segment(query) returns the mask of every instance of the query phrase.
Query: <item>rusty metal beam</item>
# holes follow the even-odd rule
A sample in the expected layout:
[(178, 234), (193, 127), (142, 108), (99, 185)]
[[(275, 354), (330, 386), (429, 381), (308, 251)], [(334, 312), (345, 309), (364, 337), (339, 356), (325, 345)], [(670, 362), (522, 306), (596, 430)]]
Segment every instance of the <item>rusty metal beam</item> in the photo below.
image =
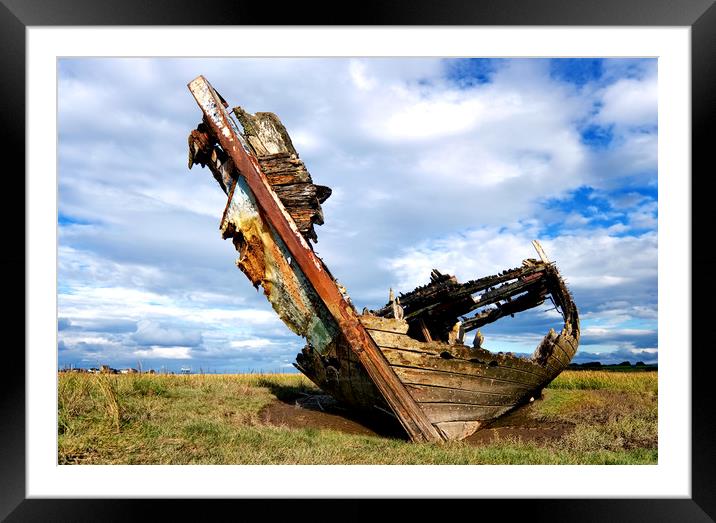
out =
[(413, 441), (441, 442), (445, 439), (441, 432), (433, 425), (391, 368), (380, 350), (360, 322), (355, 311), (339, 291), (334, 280), (326, 271), (321, 260), (317, 257), (298, 230), (277, 196), (271, 188), (256, 159), (226, 111), (223, 100), (203, 76), (199, 76), (187, 85), (203, 112), (210, 127), (224, 150), (231, 158), (252, 191), (263, 217), (282, 239), (296, 262), (337, 323), (350, 346), (379, 390)]

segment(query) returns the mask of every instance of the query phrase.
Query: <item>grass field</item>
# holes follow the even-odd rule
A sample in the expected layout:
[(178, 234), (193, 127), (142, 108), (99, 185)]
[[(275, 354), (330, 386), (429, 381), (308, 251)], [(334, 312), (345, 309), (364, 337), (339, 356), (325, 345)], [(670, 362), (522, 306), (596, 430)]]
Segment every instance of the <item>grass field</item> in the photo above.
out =
[(620, 373), (604, 371), (564, 371), (544, 392), (544, 398), (528, 406), (526, 416), (532, 425), (557, 425), (570, 427), (559, 438), (543, 442), (525, 441), (516, 437), (499, 438), (484, 444), (452, 442), (443, 445), (415, 444), (396, 438), (352, 434), (311, 426), (296, 428), (272, 425), (262, 420), (261, 410), (277, 402), (320, 393), (303, 375), (101, 375), (60, 373), (58, 387), (58, 464), (657, 464), (657, 372)]

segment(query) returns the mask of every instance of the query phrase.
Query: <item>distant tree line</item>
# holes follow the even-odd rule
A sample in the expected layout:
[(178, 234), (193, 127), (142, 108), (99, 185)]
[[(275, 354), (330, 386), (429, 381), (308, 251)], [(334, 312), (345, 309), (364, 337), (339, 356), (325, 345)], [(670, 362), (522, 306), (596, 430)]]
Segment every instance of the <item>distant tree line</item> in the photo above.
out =
[(633, 366), (630, 361), (625, 361), (615, 364), (605, 364), (598, 361), (593, 362), (577, 363), (570, 363), (568, 366), (569, 369), (602, 369), (606, 370), (613, 369), (623, 369), (632, 368), (635, 370), (655, 370), (659, 366), (656, 364), (647, 364), (641, 361), (636, 362)]

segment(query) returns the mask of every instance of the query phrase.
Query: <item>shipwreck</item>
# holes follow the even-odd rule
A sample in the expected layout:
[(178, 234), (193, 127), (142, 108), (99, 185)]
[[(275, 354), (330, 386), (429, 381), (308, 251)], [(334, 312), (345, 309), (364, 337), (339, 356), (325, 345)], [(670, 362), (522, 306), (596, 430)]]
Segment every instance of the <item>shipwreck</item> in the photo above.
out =
[[(256, 288), (260, 286), (279, 317), (292, 331), (306, 339), (306, 347), (297, 355), (295, 366), (319, 387), (350, 408), (395, 416), (412, 440), (436, 442), (463, 439), (501, 415), (540, 396), (542, 389), (566, 368), (576, 352), (580, 334), (577, 308), (556, 266), (535, 240), (538, 257), (496, 274), (461, 283), (455, 277), (434, 270), (427, 285), (395, 297), (391, 289), (388, 303), (382, 309), (357, 311), (346, 292), (311, 247), (317, 239), (315, 226), (325, 223), (321, 205), (331, 194), (330, 188), (314, 184), (280, 119), (272, 113), (251, 114), (239, 107), (231, 108), (201, 75), (187, 85), (204, 114), (201, 122), (189, 136), (189, 168), (196, 164), (208, 168), (228, 198), (219, 226), (222, 237), (232, 241), (239, 254), (236, 264)], [(530, 357), (491, 352), (483, 347), (481, 326), (535, 307), (550, 299), (564, 320), (560, 333), (551, 328)], [(466, 333), (476, 331), (470, 346), (465, 343)]]

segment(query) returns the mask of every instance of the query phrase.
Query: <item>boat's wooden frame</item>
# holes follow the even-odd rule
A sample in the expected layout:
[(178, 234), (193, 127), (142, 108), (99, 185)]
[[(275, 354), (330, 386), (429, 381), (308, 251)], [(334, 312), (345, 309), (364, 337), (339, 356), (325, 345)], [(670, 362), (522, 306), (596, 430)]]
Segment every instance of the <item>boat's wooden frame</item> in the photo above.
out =
[[(393, 297), (383, 310), (358, 313), (345, 292), (310, 246), (309, 240), (317, 240), (313, 225), (324, 223), (320, 204), (331, 193), (328, 188), (314, 185), (279, 119), (271, 113), (249, 114), (237, 107), (233, 110), (242, 130), (225, 109), (229, 106), (201, 75), (188, 85), (204, 115), (202, 123), (189, 137), (189, 166), (199, 163), (208, 167), (229, 198), (220, 223), (221, 237), (232, 240), (240, 254), (237, 265), (256, 287), (260, 285), (277, 314), (292, 331), (306, 338), (307, 346), (297, 357), (296, 367), (325, 391), (353, 408), (395, 415), (413, 441), (437, 442), (464, 438), (488, 422), (534, 397), (570, 363), (579, 342), (579, 322), (576, 306), (556, 268), (535, 241), (540, 260), (525, 260), (522, 267), (497, 278), (515, 292), (539, 279), (541, 293), (533, 297), (538, 300), (549, 294), (565, 320), (560, 334), (551, 330), (529, 359), (462, 344), (462, 332), (438, 333), (434, 341), (424, 321), (434, 311), (430, 306), (405, 318), (398, 298)], [(485, 323), (511, 311), (509, 306), (502, 311), (487, 311), (472, 321)], [(516, 312), (540, 302), (532, 300), (522, 307), (516, 300), (513, 307)], [(408, 334), (419, 327), (423, 341)]]

